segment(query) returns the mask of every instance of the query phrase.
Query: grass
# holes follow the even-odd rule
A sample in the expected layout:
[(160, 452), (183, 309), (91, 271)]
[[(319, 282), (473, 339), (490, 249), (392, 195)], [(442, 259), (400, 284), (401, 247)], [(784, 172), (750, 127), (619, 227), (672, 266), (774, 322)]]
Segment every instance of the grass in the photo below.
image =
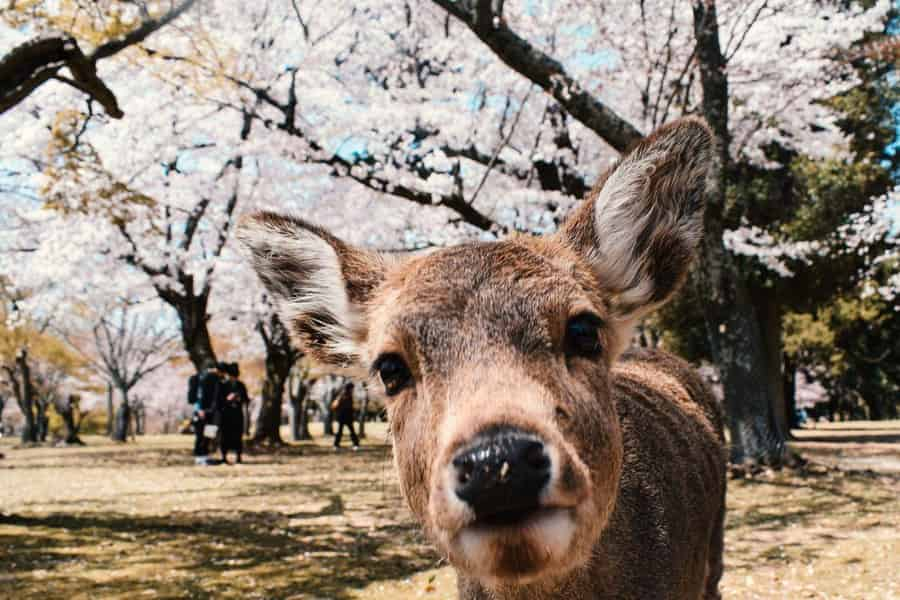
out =
[[(0, 596), (14, 598), (256, 598), (405, 600), (414, 598), (455, 599), (455, 576), (424, 540), (401, 500), (382, 427), (374, 426), (361, 453), (333, 453), (325, 439), (293, 446), (276, 454), (250, 455), (242, 466), (193, 467), (189, 455), (189, 436), (146, 436), (134, 444), (116, 445), (101, 438), (88, 438), (86, 448), (15, 448), (11, 439), (0, 440), (5, 459), (0, 460)], [(725, 598), (900, 598), (900, 494), (900, 423), (861, 427), (853, 423), (804, 432), (797, 448), (817, 461), (855, 469), (850, 471), (816, 468), (805, 474), (786, 472), (730, 482), (726, 569), (722, 588)]]

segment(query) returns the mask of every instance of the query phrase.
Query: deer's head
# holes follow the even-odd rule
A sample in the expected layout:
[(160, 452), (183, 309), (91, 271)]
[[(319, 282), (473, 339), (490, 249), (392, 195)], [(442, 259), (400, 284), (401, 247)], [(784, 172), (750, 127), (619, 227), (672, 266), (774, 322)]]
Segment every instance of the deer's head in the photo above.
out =
[(555, 235), (542, 238), (517, 237), (494, 243), (467, 243), (398, 262), (346, 244), (321, 229), (300, 220), (263, 212), (243, 220), (238, 232), (263, 283), (276, 299), (297, 343), (322, 363), (376, 378), (387, 397), (396, 464), (409, 506), (451, 562), (468, 575), (495, 586), (558, 576), (587, 562), (614, 505), (622, 463), (621, 431), (610, 388), (611, 366), (627, 343), (633, 322), (671, 297), (684, 278), (702, 232), (703, 201), (712, 157), (712, 136), (703, 122), (689, 118), (662, 128), (640, 144), (605, 175), (592, 194)]

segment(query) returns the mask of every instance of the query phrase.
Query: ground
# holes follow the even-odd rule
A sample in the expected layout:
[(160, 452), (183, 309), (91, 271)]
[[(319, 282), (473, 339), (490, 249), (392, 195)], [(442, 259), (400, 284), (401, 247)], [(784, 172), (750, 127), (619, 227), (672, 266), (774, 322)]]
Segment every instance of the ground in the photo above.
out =
[[(148, 436), (123, 446), (90, 436), (84, 448), (14, 448), (15, 440), (0, 440), (0, 544), (0, 598), (256, 598), (405, 600), (414, 598), (455, 599), (455, 579), (451, 569), (430, 549), (402, 503), (382, 427), (374, 426), (361, 452), (334, 453), (323, 438), (273, 454), (251, 455), (241, 466), (194, 467), (189, 456), (189, 436)], [(798, 432), (797, 448), (815, 464), (805, 472), (764, 473), (760, 477), (729, 482), (726, 572), (721, 588), (726, 599), (775, 598), (900, 599), (900, 422), (828, 425)]]

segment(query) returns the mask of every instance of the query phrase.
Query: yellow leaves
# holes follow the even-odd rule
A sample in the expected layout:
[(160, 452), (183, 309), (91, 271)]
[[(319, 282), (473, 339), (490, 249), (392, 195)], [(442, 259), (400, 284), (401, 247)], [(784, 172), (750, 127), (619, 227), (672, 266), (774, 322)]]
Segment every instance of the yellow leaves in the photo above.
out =
[(152, 18), (159, 17), (164, 11), (165, 5), (151, 4), (147, 7), (148, 15), (142, 15), (136, 3), (113, 0), (59, 0), (55, 1), (43, 0), (22, 0), (12, 3), (0, 13), (0, 19), (16, 29), (26, 25), (33, 29), (39, 31), (63, 32), (75, 38), (87, 54), (90, 50), (89, 46), (95, 47), (114, 39), (120, 38), (139, 27), (142, 20), (148, 16)]
[(132, 219), (131, 208), (136, 206), (151, 207), (157, 205), (154, 198), (132, 189), (116, 179), (106, 170), (98, 153), (87, 141), (77, 139), (87, 115), (75, 109), (63, 109), (56, 114), (51, 129), (51, 136), (46, 152), (45, 181), (40, 191), (45, 200), (44, 207), (63, 212), (77, 212), (97, 214), (105, 216), (114, 222), (127, 222)]

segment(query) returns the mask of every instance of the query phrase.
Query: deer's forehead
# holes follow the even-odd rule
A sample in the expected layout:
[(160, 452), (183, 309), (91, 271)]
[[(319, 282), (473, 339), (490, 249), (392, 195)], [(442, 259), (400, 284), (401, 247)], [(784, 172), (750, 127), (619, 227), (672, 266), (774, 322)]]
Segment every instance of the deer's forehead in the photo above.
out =
[(569, 250), (538, 239), (527, 238), (495, 243), (469, 244), (439, 251), (417, 258), (397, 267), (389, 274), (373, 308), (382, 327), (399, 327), (411, 333), (432, 332), (436, 329), (467, 327), (485, 328), (486, 323), (511, 324), (520, 323), (531, 324), (537, 317), (561, 315), (578, 306), (604, 312), (605, 303), (589, 270)]

